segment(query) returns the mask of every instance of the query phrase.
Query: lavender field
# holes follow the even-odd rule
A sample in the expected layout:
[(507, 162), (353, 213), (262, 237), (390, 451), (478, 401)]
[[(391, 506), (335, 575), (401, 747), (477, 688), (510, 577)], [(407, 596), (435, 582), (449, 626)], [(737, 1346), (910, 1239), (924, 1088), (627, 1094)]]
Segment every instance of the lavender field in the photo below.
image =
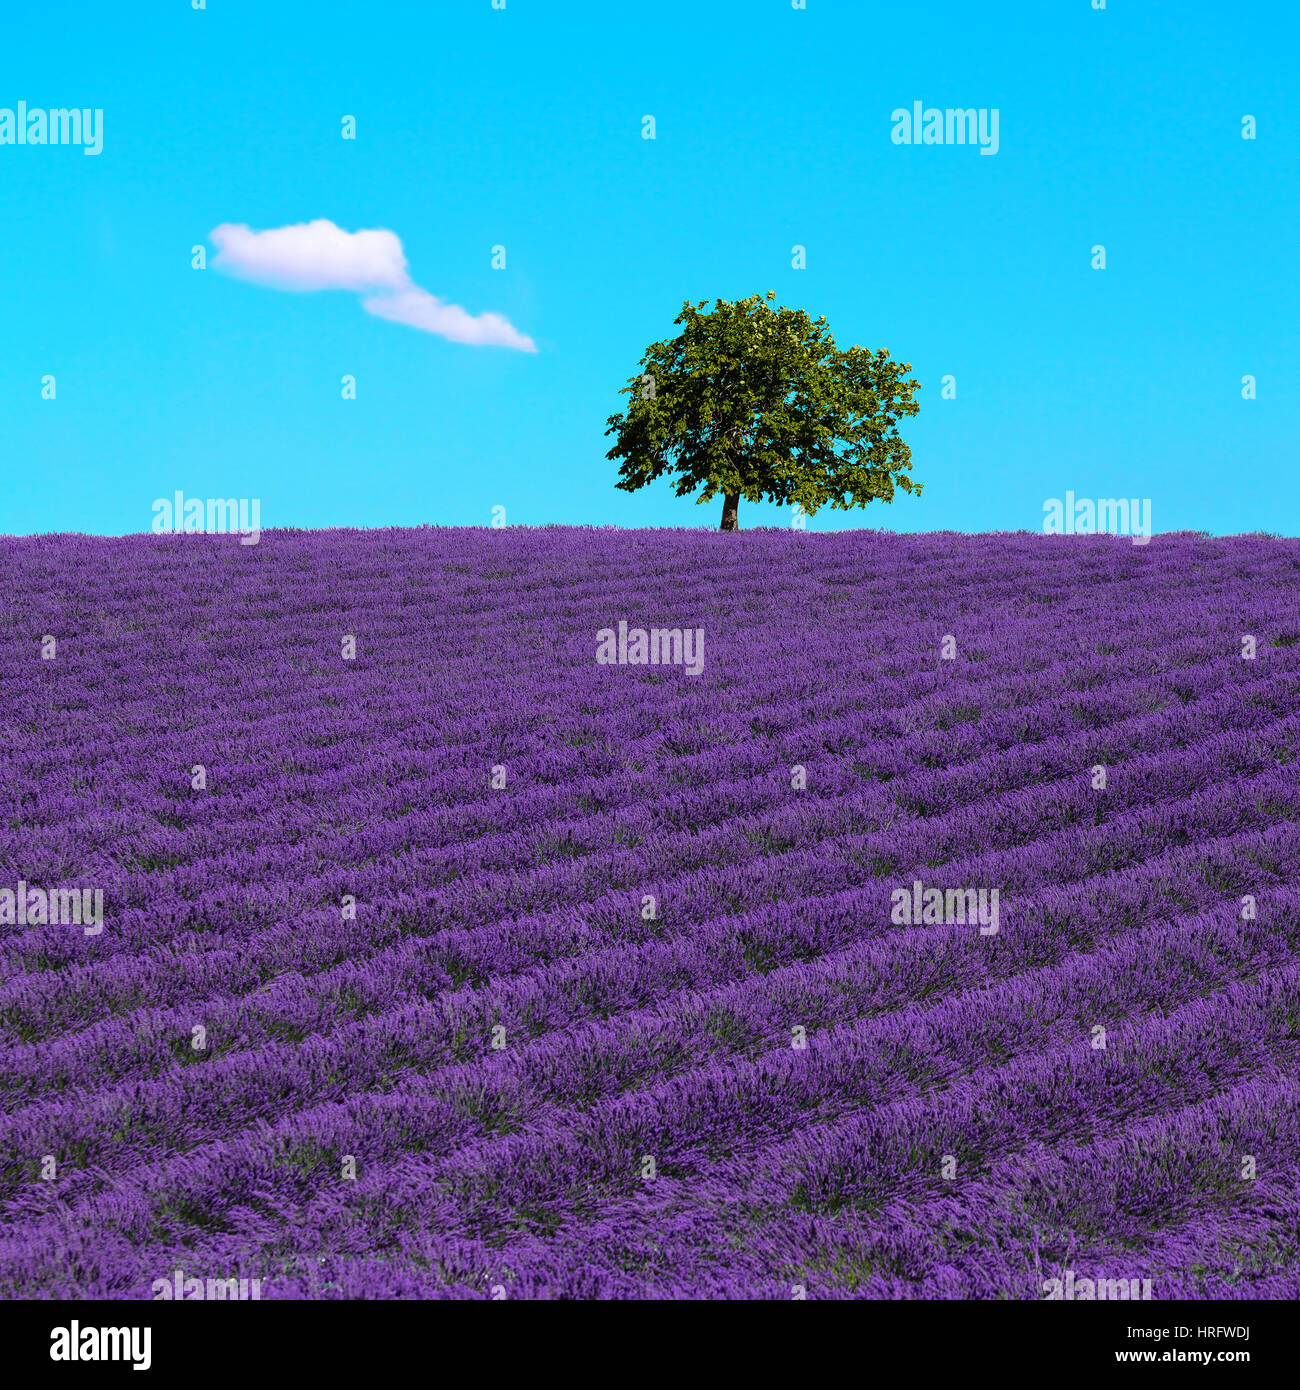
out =
[[(1052, 1279), (1120, 1281), (1154, 1299), (1300, 1297), (1300, 541), (1264, 538), (979, 536), (552, 529), (265, 532), (256, 546), (225, 536), (0, 538), (0, 947), (0, 1296), (150, 1298), (156, 1280), (247, 1277), (265, 1298), (1042, 1298)], [(702, 666), (599, 664), (598, 633), (619, 624), (703, 631)], [(102, 922), (51, 922), (39, 905), (68, 889), (102, 890)], [(996, 906), (996, 918), (910, 912), (931, 889)]]

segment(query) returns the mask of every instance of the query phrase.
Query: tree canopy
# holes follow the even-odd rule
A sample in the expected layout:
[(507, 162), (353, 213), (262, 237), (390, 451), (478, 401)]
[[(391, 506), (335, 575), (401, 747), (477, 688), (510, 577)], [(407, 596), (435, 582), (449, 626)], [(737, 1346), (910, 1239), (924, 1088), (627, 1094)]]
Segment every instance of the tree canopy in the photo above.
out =
[(683, 326), (676, 337), (652, 344), (621, 393), (630, 397), (626, 409), (609, 417), (606, 433), (617, 437), (606, 457), (621, 461), (618, 488), (632, 492), (667, 474), (675, 476), (678, 497), (701, 490), (698, 504), (724, 496), (722, 530), (738, 529), (739, 499), (800, 505), (810, 516), (824, 505), (846, 510), (876, 499), (891, 502), (897, 488), (918, 495), (923, 487), (910, 479), (911, 450), (898, 434), (899, 419), (919, 413), (910, 364), (895, 362), (885, 349), (838, 348), (823, 316), (813, 320), (805, 311), (773, 306), (774, 292), (741, 300), (686, 303), (673, 323)]

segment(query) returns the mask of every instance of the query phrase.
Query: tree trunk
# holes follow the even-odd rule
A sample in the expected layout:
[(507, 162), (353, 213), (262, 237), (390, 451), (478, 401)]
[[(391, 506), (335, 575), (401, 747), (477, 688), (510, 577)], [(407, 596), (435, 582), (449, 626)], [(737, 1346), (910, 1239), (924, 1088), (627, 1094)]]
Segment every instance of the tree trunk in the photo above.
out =
[(739, 530), (738, 521), (738, 507), (740, 498), (739, 494), (724, 495), (724, 503), (720, 531), (735, 531)]

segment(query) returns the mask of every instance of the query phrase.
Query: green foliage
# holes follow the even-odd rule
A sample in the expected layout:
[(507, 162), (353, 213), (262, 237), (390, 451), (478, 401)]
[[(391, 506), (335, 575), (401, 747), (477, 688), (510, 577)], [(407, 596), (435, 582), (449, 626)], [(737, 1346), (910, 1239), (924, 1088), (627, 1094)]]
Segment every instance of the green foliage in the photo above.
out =
[(609, 417), (606, 433), (618, 436), (606, 457), (621, 461), (618, 488), (633, 492), (667, 473), (675, 476), (678, 497), (702, 489), (698, 504), (717, 497), (801, 505), (810, 516), (824, 505), (845, 510), (878, 499), (892, 502), (896, 488), (919, 494), (922, 486), (910, 480), (911, 450), (896, 432), (900, 418), (918, 413), (910, 364), (894, 362), (886, 350), (838, 349), (823, 316), (813, 320), (805, 311), (773, 307), (774, 292), (744, 300), (686, 303), (674, 323), (684, 326), (676, 338), (652, 344), (621, 394), (630, 397), (626, 410)]

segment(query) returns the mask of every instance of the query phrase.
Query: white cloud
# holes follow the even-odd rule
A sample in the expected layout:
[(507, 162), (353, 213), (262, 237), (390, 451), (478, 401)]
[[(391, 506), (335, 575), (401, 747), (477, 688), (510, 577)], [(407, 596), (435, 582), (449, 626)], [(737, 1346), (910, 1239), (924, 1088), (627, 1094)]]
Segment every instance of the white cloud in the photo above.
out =
[(399, 237), (387, 230), (363, 230), (350, 234), (326, 219), (257, 232), (244, 225), (221, 224), (209, 234), (219, 249), (213, 266), (233, 276), (276, 288), (305, 291), (333, 289), (360, 291), (383, 287), (394, 289), (410, 284), (406, 260)]
[(369, 313), (447, 338), (451, 341), (479, 346), (488, 345), (504, 346), (528, 352), (538, 351), (531, 338), (518, 332), (502, 315), (489, 312), (474, 316), (458, 305), (445, 303), (416, 285), (397, 292), (375, 296), (363, 301), (363, 307)]
[(531, 338), (517, 331), (503, 316), (490, 312), (475, 316), (459, 306), (446, 303), (412, 282), (400, 239), (391, 231), (379, 229), (348, 232), (326, 219), (256, 232), (243, 224), (220, 224), (209, 235), (219, 249), (212, 266), (235, 277), (273, 288), (294, 291), (339, 289), (368, 294), (362, 305), (370, 313), (464, 344), (504, 346), (531, 353), (537, 350)]

